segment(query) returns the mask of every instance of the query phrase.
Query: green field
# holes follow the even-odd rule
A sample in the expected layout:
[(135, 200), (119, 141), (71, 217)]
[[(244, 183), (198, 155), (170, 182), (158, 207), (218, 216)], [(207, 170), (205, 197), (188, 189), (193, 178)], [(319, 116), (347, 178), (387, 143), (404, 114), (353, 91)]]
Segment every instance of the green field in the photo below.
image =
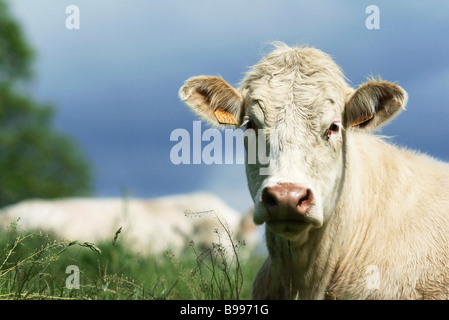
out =
[(119, 233), (116, 239), (111, 235), (111, 242), (94, 244), (80, 242), (76, 240), (56, 239), (50, 235), (39, 232), (22, 231), (19, 224), (13, 224), (6, 228), (0, 226), (0, 299), (86, 299), (99, 300), (186, 299), (190, 300), (251, 299), (251, 284), (264, 258), (254, 254), (248, 253), (243, 244), (235, 243), (231, 253), (227, 255), (220, 243), (213, 244), (210, 248), (197, 248), (193, 242), (179, 255), (167, 252), (158, 256), (143, 256), (133, 253), (121, 244)]

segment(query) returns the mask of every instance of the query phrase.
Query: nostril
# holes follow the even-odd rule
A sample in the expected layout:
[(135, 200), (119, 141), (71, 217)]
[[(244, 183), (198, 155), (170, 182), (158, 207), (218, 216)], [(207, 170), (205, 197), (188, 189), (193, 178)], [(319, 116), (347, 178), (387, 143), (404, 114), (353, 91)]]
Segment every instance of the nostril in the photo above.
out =
[(313, 195), (310, 189), (307, 189), (305, 193), (299, 200), (297, 205), (298, 209), (298, 212), (302, 214), (307, 214), (310, 209), (312, 205), (313, 197)]
[(299, 200), (298, 204), (300, 207), (303, 203), (308, 201), (310, 196), (310, 190), (307, 190), (305, 195), (301, 198)]
[(262, 202), (267, 209), (269, 210), (274, 208), (278, 206), (278, 202), (275, 196), (271, 193), (269, 188), (265, 188), (263, 191), (262, 196)]

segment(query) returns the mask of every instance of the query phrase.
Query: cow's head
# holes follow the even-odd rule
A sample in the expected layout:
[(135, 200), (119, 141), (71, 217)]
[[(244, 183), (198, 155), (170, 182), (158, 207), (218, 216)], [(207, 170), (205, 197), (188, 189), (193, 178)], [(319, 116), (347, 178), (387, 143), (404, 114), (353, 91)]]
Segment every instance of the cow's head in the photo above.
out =
[[(372, 79), (355, 90), (348, 86), (342, 72), (329, 56), (319, 50), (311, 48), (292, 48), (279, 43), (274, 51), (250, 69), (239, 88), (235, 89), (220, 77), (201, 76), (188, 79), (179, 92), (180, 98), (202, 118), (215, 126), (222, 127), (230, 125), (221, 124), (214, 113), (217, 109), (232, 114), (238, 124), (246, 123), (246, 129), (252, 129), (259, 134), (263, 129), (267, 136), (266, 142), (271, 155), (267, 174), (261, 174), (262, 163), (246, 164), (246, 171), (250, 192), (255, 204), (254, 220), (256, 224), (266, 224), (273, 233), (293, 241), (304, 242), (311, 228), (320, 228), (329, 218), (338, 200), (344, 175), (344, 152), (346, 136), (350, 131), (372, 131), (394, 117), (406, 105), (407, 93), (398, 85), (385, 81)], [(246, 144), (246, 152), (255, 149)]]

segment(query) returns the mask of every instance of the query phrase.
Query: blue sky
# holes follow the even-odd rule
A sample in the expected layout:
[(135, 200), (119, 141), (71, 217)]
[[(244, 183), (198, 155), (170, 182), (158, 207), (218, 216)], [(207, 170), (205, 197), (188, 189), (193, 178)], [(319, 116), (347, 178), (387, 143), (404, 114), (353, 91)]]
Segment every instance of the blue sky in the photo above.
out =
[[(386, 80), (398, 82), (410, 94), (407, 110), (382, 130), (382, 134), (392, 136), (395, 143), (425, 152), (449, 162), (449, 92), (449, 18), (449, 2), (445, 1), (256, 1), (214, 1), (70, 0), (10, 0), (10, 9), (22, 25), (27, 38), (37, 53), (34, 67), (35, 78), (28, 88), (38, 100), (54, 104), (57, 108), (55, 126), (78, 141), (94, 168), (96, 196), (121, 196), (124, 189), (130, 196), (151, 197), (202, 190), (212, 191), (220, 195), (232, 206), (244, 212), (251, 206), (243, 165), (172, 165), (169, 152), (175, 143), (170, 141), (170, 133), (178, 127), (192, 131), (192, 122), (198, 119), (178, 100), (177, 91), (187, 78), (200, 74), (220, 75), (234, 86), (240, 81), (248, 67), (256, 63), (270, 48), (269, 41), (283, 41), (290, 45), (307, 44), (331, 54), (354, 86), (361, 84), (370, 75), (379, 75)], [(376, 4), (380, 11), (380, 30), (368, 30), (365, 26), (366, 6)], [(67, 30), (65, 8), (76, 4), (80, 10), (80, 30)]]

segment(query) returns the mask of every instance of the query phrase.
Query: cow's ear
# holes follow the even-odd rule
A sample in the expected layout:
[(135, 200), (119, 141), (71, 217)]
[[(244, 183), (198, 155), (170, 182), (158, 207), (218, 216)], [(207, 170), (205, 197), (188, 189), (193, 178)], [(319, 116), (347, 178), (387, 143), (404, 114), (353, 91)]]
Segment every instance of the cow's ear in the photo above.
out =
[(208, 76), (199, 76), (188, 79), (180, 89), (179, 94), (180, 99), (184, 102), (197, 114), (204, 120), (217, 127), (221, 128), (238, 126), (242, 123), (243, 117), (243, 104), (244, 100), (241, 93), (221, 78)]
[(345, 107), (345, 128), (349, 129), (352, 128), (370, 131), (374, 130), (392, 119), (404, 109), (407, 102), (408, 96), (405, 90), (401, 87), (393, 83), (381, 80), (370, 79), (369, 81), (363, 84), (349, 95)]

